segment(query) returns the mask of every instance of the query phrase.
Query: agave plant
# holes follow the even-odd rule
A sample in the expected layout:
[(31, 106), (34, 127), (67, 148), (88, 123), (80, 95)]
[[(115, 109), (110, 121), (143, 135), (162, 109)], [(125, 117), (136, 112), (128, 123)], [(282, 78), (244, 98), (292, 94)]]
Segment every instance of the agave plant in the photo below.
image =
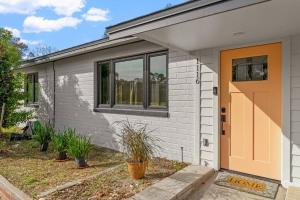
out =
[(43, 124), (39, 122), (38, 122), (36, 126), (34, 126), (33, 133), (33, 139), (37, 141), (40, 145), (40, 151), (47, 151), (49, 143), (54, 134), (54, 130), (52, 126), (49, 123)]
[(72, 131), (68, 138), (68, 147), (67, 151), (71, 156), (75, 157), (75, 161), (78, 167), (86, 167), (87, 165), (86, 160), (91, 149), (91, 145), (90, 138), (87, 138), (87, 137), (74, 134), (73, 135)]

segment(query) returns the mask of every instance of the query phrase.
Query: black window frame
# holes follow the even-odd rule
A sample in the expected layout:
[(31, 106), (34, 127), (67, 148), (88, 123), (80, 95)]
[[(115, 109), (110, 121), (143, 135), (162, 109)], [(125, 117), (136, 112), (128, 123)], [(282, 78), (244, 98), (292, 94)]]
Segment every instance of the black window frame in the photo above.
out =
[[(27, 96), (25, 102), (27, 106), (32, 106), (30, 105), (34, 106), (38, 105), (39, 101), (39, 94), (40, 93), (36, 94), (37, 93), (36, 89), (36, 85), (35, 85), (37, 82), (37, 87), (39, 87), (39, 77), (37, 72), (35, 73), (30, 73), (26, 74), (25, 87), (25, 92)], [(33, 102), (29, 101), (28, 96), (29, 91), (28, 90), (29, 86), (29, 82), (28, 80), (29, 76), (32, 76), (32, 87), (33, 95), (32, 93), (33, 98)]]
[[(109, 59), (111, 60), (96, 61), (94, 64), (94, 97), (94, 112), (111, 113), (122, 114), (137, 115), (148, 116), (165, 117), (169, 117), (169, 97), (168, 93), (169, 89), (168, 82), (168, 69), (169, 59), (168, 50), (163, 51), (149, 52), (147, 53), (130, 56), (119, 58)], [(125, 105), (115, 104), (115, 67), (116, 63), (124, 61), (136, 60), (137, 59), (143, 59), (143, 101), (142, 105)], [(150, 57), (165, 55), (166, 57), (166, 74), (167, 78), (166, 89), (166, 107), (158, 106), (150, 106), (150, 91), (149, 87), (150, 75)], [(104, 63), (109, 63), (110, 75), (110, 104), (101, 104), (101, 82), (100, 78), (101, 78), (99, 71), (100, 71), (99, 65)]]

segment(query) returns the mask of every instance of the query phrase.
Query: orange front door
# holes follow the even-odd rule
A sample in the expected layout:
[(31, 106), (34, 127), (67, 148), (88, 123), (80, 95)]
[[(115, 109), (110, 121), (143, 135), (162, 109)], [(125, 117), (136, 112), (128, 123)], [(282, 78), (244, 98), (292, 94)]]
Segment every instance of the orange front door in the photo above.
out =
[(280, 152), (281, 126), (281, 42), (272, 44), (222, 51), (221, 54), (221, 168), (227, 169), (269, 178), (273, 179), (280, 180), (280, 164), (281, 156)]

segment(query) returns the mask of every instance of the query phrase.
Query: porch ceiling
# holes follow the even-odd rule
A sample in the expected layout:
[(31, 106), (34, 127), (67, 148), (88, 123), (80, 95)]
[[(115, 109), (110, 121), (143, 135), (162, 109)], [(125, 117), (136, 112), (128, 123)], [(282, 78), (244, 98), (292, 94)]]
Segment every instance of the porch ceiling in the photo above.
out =
[(213, 15), (182, 23), (137, 34), (136, 36), (168, 47), (172, 47), (190, 52), (195, 50), (208, 48), (229, 46), (275, 39), (300, 33), (300, 20), (299, 16), (300, 4), (300, 0), (273, 0), (253, 5)]

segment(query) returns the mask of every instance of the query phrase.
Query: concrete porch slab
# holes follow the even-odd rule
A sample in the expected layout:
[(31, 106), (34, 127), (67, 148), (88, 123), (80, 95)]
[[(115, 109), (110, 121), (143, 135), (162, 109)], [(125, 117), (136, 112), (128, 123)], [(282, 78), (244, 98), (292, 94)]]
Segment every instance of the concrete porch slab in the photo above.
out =
[(171, 176), (166, 178), (159, 182), (153, 185), (132, 197), (128, 200), (176, 200), (185, 199), (195, 189), (200, 185), (206, 182), (210, 177), (214, 175), (214, 169), (201, 166), (192, 165), (187, 167)]
[(289, 187), (287, 190), (287, 192), (285, 200), (299, 200), (300, 198), (300, 188), (298, 187)]

